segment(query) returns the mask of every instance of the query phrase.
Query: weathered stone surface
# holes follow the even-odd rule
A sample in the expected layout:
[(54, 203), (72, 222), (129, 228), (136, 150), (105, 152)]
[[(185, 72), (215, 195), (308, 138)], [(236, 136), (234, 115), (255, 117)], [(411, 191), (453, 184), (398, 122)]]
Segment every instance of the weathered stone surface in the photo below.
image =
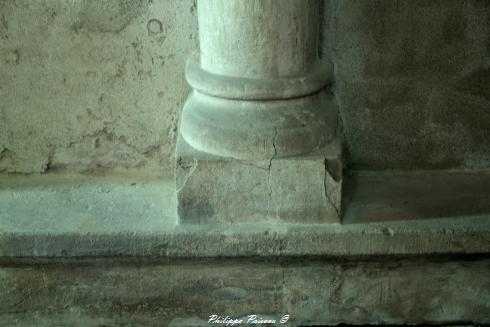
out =
[[(139, 173), (108, 177), (66, 176), (61, 175), (5, 177), (0, 178), (0, 257), (105, 257), (109, 256), (176, 257), (237, 257), (298, 256), (319, 255), (333, 257), (358, 257), (387, 255), (469, 254), (490, 253), (490, 174), (466, 172), (428, 173), (360, 172), (347, 177), (345, 188), (347, 196), (344, 206), (343, 224), (302, 224), (269, 220), (259, 217), (260, 221), (226, 224), (176, 225), (175, 181), (169, 176), (149, 176)], [(305, 217), (294, 217), (293, 221), (303, 221)]]
[[(277, 158), (305, 155), (326, 149), (330, 142), (339, 141), (338, 137), (339, 133), (337, 107), (335, 101), (330, 93), (324, 90), (312, 95), (293, 99), (260, 101), (246, 101), (226, 99), (208, 96), (199, 92), (193, 92), (183, 108), (180, 132), (184, 140), (196, 150), (220, 156), (251, 161), (262, 161)], [(339, 155), (337, 152), (330, 156)]]
[(60, 324), (66, 326), (202, 326), (211, 314), (241, 318), (252, 314), (279, 319), (288, 313), (290, 317), (287, 326), (354, 324), (393, 324), (490, 323), (490, 260), (483, 258), (465, 261), (436, 259), (346, 262), (341, 263), (330, 260), (285, 260), (268, 262), (248, 260), (237, 261), (221, 260), (162, 262), (100, 260), (96, 261), (68, 261), (28, 264), (3, 263), (0, 269), (0, 321), (7, 326), (51, 326)]
[[(180, 224), (211, 223), (263, 222), (269, 220), (286, 222), (305, 223), (340, 222), (342, 172), (339, 147), (332, 147), (308, 155), (285, 158), (276, 158), (274, 154), (267, 160), (243, 161), (231, 158), (220, 157), (197, 151), (188, 145), (183, 139), (179, 138), (176, 153), (177, 162), (176, 169), (177, 211)], [(338, 166), (331, 170), (329, 164)]]
[[(172, 171), (178, 114), (190, 89), (183, 76), (184, 62), (197, 47), (197, 10), (193, 1), (82, 1), (45, 0), (41, 1), (0, 1), (0, 173), (33, 173), (48, 170), (90, 171), (117, 166), (159, 166)], [(480, 0), (448, 1), (410, 0), (386, 1), (326, 0), (323, 13), (322, 46), (323, 58), (334, 61), (336, 91), (350, 163), (361, 167), (426, 169), (431, 168), (489, 167), (489, 154), (488, 77), (490, 2)]]
[(123, 0), (118, 1), (80, 0), (68, 1), (60, 0), (22, 1), (0, 1), (0, 173), (37, 173), (58, 170), (94, 172), (117, 168), (144, 167), (150, 170), (173, 169), (173, 153), (180, 109), (190, 89), (183, 76), (186, 56), (197, 48), (197, 19), (194, 0), (176, 1)]
[(490, 315), (490, 278), (488, 261), (472, 262), (435, 262), (425, 261), (405, 262), (396, 260), (387, 262), (357, 263), (348, 263), (344, 265), (327, 265), (318, 263), (299, 268), (294, 267), (285, 269), (285, 286), (283, 295), (286, 299), (284, 311), (289, 312), (292, 317), (305, 317), (305, 325), (334, 325), (339, 323), (358, 324), (413, 324), (459, 322), (473, 322), (488, 323)]
[[(172, 177), (136, 172), (131, 173), (127, 171), (119, 175), (93, 177), (80, 175), (58, 175), (17, 178), (0, 178), (0, 233), (13, 233), (37, 235), (64, 235), (69, 239), (69, 234), (78, 233), (82, 234), (129, 233), (129, 232), (146, 234), (155, 231), (169, 230), (175, 223), (175, 195), (173, 187), (161, 181)], [(30, 246), (33, 251), (41, 250), (31, 243)], [(65, 249), (59, 249), (64, 253), (69, 253)]]
[(381, 169), (391, 168), (402, 169), (465, 168), (474, 169), (490, 167), (490, 46), (490, 2), (474, 0), (467, 1), (451, 0), (445, 1), (413, 0), (384, 1), (325, 0), (322, 54), (335, 63), (335, 92), (344, 129), (348, 161), (358, 167)]
[[(182, 75), (183, 61), (196, 45), (195, 3), (191, 1), (77, 1), (0, 1), (0, 173), (34, 173), (63, 169), (91, 172), (123, 167), (145, 167), (138, 177), (126, 175), (113, 181), (77, 176), (52, 185), (50, 174), (39, 187), (37, 179), (0, 181), (0, 324), (27, 326), (78, 325), (204, 326), (207, 315), (214, 310), (241, 316), (253, 312), (268, 318), (289, 312), (293, 324), (489, 323), (489, 259), (434, 258), (393, 260), (389, 255), (468, 254), (490, 254), (489, 185), (487, 172), (355, 173), (348, 186), (354, 190), (347, 200), (345, 224), (301, 224), (267, 221), (216, 226), (176, 226), (174, 183), (143, 177), (151, 167), (171, 167), (178, 111), (188, 90)], [(336, 75), (336, 90), (352, 164), (375, 168), (486, 168), (489, 162), (489, 2), (477, 0), (353, 1), (325, 1), (325, 29), (324, 56), (333, 58)], [(275, 165), (280, 144), (272, 128), (266, 138), (267, 168), (271, 189), (278, 175), (277, 192), (271, 195), (286, 200), (297, 183), (286, 184), (297, 171), (297, 164)], [(56, 261), (44, 257), (102, 257), (106, 256), (192, 258), (191, 262), (155, 261), (118, 262), (106, 259), (99, 261)], [(290, 52), (266, 62), (263, 72), (272, 77), (289, 75), (274, 65), (289, 58), (308, 67), (314, 52), (300, 61), (293, 46)], [(199, 261), (195, 258), (208, 257), (261, 257), (268, 261)], [(384, 262), (336, 262), (334, 257), (348, 258), (384, 255)], [(320, 162), (314, 162), (308, 170), (318, 196)], [(287, 257), (328, 256), (325, 260), (290, 261)], [(327, 161), (326, 168), (334, 177), (339, 165)], [(285, 30), (301, 22), (290, 16)], [(250, 170), (247, 174), (264, 176), (262, 171)], [(245, 7), (257, 1), (243, 0)], [(294, 204), (282, 201), (282, 209)], [(281, 14), (290, 15), (284, 5)]]
[(471, 217), (490, 214), (490, 171), (435, 171), (394, 171), (387, 173), (383, 173), (376, 171), (352, 171), (344, 177), (344, 191), (343, 204), (346, 209), (343, 221), (346, 224), (373, 221), (414, 220), (457, 217)]

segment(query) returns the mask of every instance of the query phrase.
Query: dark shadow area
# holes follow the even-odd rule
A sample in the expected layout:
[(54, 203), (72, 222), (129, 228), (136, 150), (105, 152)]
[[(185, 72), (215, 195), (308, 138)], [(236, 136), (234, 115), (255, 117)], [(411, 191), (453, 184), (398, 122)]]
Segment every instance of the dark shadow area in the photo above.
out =
[(377, 222), (457, 217), (466, 218), (490, 214), (490, 172), (486, 171), (475, 172), (461, 171), (402, 171), (352, 171), (344, 178), (344, 196), (342, 205), (344, 209), (343, 222), (345, 224)]

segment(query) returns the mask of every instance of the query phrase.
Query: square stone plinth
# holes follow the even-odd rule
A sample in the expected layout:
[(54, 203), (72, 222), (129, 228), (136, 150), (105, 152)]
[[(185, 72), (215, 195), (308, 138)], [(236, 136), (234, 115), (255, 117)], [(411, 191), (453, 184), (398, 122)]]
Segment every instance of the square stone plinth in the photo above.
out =
[(272, 158), (268, 160), (246, 161), (212, 155), (198, 151), (187, 144), (183, 138), (179, 137), (176, 150), (176, 175), (177, 209), (179, 224), (229, 223), (271, 220), (302, 223), (331, 223), (340, 222), (342, 168), (338, 146), (334, 146), (314, 154), (285, 158)]

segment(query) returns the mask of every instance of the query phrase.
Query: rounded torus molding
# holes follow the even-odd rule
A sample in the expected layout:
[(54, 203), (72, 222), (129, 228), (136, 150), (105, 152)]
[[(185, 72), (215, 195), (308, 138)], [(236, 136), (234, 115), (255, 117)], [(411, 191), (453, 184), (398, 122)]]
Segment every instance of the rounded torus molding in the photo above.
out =
[(248, 100), (268, 100), (285, 99), (306, 96), (317, 92), (325, 87), (329, 82), (332, 75), (332, 67), (331, 63), (320, 63), (319, 61), (301, 76), (292, 77), (264, 78), (254, 78), (220, 75), (202, 69), (197, 55), (192, 57), (187, 61), (186, 68), (186, 79), (193, 89), (205, 94), (222, 98)]
[(261, 160), (279, 157), (286, 157), (310, 153), (321, 148), (329, 143), (336, 136), (337, 126), (336, 104), (330, 93), (322, 91), (310, 96), (285, 100), (263, 101), (245, 101), (225, 99), (211, 96), (194, 91), (188, 99), (183, 109), (180, 132), (185, 141), (194, 148), (201, 151), (221, 156), (247, 160)]

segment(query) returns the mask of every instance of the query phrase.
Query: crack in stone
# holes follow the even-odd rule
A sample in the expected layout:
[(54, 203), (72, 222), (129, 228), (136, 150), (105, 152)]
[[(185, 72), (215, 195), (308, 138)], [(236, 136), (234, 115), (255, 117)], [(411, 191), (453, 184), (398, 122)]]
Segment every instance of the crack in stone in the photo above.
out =
[[(270, 180), (271, 168), (273, 159), (275, 159), (277, 155), (277, 151), (275, 142), (278, 132), (276, 127), (275, 129), (275, 133), (272, 139), (272, 143), (274, 151), (274, 152), (272, 156), (269, 161), (269, 164), (267, 170), (268, 171), (267, 178), (267, 183), (269, 190), (269, 195), (267, 213), (271, 212), (270, 211), (270, 205), (272, 201), (272, 192), (273, 194), (271, 183), (270, 185)], [(277, 210), (276, 212), (276, 217), (277, 215)]]
[(329, 195), (328, 191), (327, 190), (327, 180), (329, 172), (328, 173), (327, 164), (327, 160), (325, 157), (324, 162), (324, 179), (323, 183), (324, 185), (324, 189), (325, 197), (330, 204), (334, 209), (338, 217), (340, 217), (340, 211), (337, 207), (334, 202)]
[(190, 164), (181, 158), (179, 158), (177, 163), (179, 167), (186, 171), (185, 175), (180, 182), (180, 187), (177, 188), (176, 192), (179, 193), (185, 186), (190, 177), (192, 176), (196, 169), (198, 165), (197, 159), (193, 159), (193, 162)]
[(56, 152), (56, 148), (54, 145), (50, 144), (48, 147), (49, 149), (47, 157), (46, 162), (43, 166), (43, 170), (42, 173), (48, 173), (54, 170), (55, 170), (53, 166), (54, 157)]
[[(84, 144), (93, 144), (93, 150), (88, 155), (89, 162), (86, 168), (80, 167), (82, 173), (92, 173), (100, 169), (111, 169), (118, 166), (125, 167), (140, 167), (148, 162), (146, 160), (157, 157), (161, 148), (161, 144), (154, 144), (143, 147), (139, 147), (128, 141), (125, 135), (117, 135), (111, 126), (109, 122), (104, 122), (104, 126), (100, 129), (81, 135), (81, 136), (71, 140), (65, 144), (56, 146), (52, 145), (48, 154), (48, 158), (44, 164), (43, 173), (53, 170), (65, 169), (70, 165), (77, 165), (73, 163), (59, 163), (54, 161), (54, 155), (58, 150), (62, 151), (65, 149), (69, 151)], [(123, 153), (128, 154), (129, 157), (121, 161), (107, 160), (103, 163), (99, 165), (97, 152), (103, 146), (103, 155), (112, 153), (109, 147), (110, 142), (125, 148)]]
[(238, 160), (242, 165), (249, 166), (257, 168), (261, 170), (268, 171), (270, 168), (270, 162), (268, 166), (268, 167), (258, 165), (251, 162), (244, 161), (242, 160)]
[(333, 279), (330, 284), (331, 287), (329, 301), (334, 304), (341, 304), (341, 295), (339, 294), (345, 280), (342, 266), (338, 265), (335, 265), (332, 272), (333, 274)]
[(1, 145), (0, 147), (0, 159), (3, 158), (3, 157), (7, 152), (8, 151), (10, 150), (6, 148), (3, 148)]

